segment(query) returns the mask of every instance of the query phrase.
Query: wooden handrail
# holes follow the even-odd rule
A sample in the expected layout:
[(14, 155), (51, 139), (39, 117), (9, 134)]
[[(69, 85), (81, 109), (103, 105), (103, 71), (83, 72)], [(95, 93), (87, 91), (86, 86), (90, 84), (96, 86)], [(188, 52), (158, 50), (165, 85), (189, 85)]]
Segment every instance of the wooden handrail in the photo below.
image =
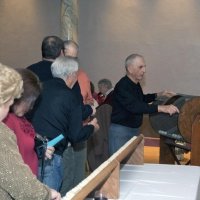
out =
[(139, 135), (138, 137), (134, 137), (131, 139), (114, 154), (106, 161), (103, 163), (93, 172), (85, 179), (79, 184), (67, 193), (65, 197), (62, 198), (62, 200), (82, 200), (86, 198), (97, 186), (100, 186), (100, 190), (107, 195), (108, 198), (113, 198), (115, 199), (119, 197), (119, 187), (120, 179), (119, 181), (120, 167), (120, 163), (124, 160), (125, 160), (130, 164), (143, 164), (143, 154), (144, 144), (143, 135)]

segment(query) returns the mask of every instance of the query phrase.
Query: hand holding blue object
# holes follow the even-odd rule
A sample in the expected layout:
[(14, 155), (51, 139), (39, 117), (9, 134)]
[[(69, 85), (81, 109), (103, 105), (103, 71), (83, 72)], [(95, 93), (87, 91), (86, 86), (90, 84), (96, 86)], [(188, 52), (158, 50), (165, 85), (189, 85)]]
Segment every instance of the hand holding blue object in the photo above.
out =
[(64, 138), (64, 137), (61, 133), (60, 135), (53, 139), (49, 141), (48, 140), (47, 147), (51, 147), (49, 146), (53, 147), (54, 146)]

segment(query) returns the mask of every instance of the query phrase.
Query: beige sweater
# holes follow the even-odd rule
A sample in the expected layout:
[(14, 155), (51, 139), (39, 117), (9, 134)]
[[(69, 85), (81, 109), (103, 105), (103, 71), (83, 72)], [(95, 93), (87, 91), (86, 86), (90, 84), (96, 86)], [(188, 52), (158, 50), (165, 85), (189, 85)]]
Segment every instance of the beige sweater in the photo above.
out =
[(17, 146), (15, 134), (4, 124), (0, 121), (0, 199), (5, 200), (48, 200), (50, 199), (50, 193), (48, 188), (37, 180), (37, 179), (32, 173), (29, 167), (24, 163), (20, 154)]

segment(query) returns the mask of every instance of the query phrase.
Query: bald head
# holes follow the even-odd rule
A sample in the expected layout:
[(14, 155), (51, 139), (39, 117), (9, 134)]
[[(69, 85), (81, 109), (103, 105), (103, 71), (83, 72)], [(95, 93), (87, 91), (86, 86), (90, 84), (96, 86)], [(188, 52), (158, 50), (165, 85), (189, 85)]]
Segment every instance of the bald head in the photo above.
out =
[(74, 57), (78, 57), (78, 53), (79, 47), (77, 43), (71, 40), (66, 40), (68, 41), (64, 41), (64, 55), (67, 56)]

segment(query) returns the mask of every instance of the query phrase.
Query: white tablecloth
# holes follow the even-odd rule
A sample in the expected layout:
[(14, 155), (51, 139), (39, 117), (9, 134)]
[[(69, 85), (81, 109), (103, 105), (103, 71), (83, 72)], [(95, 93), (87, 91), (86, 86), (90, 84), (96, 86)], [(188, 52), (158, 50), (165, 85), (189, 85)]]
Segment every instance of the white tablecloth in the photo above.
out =
[(177, 165), (172, 165), (150, 164), (146, 164), (142, 165), (124, 165), (120, 171), (120, 199), (123, 200), (200, 200), (200, 188), (199, 184), (200, 176), (200, 167), (193, 166)]

